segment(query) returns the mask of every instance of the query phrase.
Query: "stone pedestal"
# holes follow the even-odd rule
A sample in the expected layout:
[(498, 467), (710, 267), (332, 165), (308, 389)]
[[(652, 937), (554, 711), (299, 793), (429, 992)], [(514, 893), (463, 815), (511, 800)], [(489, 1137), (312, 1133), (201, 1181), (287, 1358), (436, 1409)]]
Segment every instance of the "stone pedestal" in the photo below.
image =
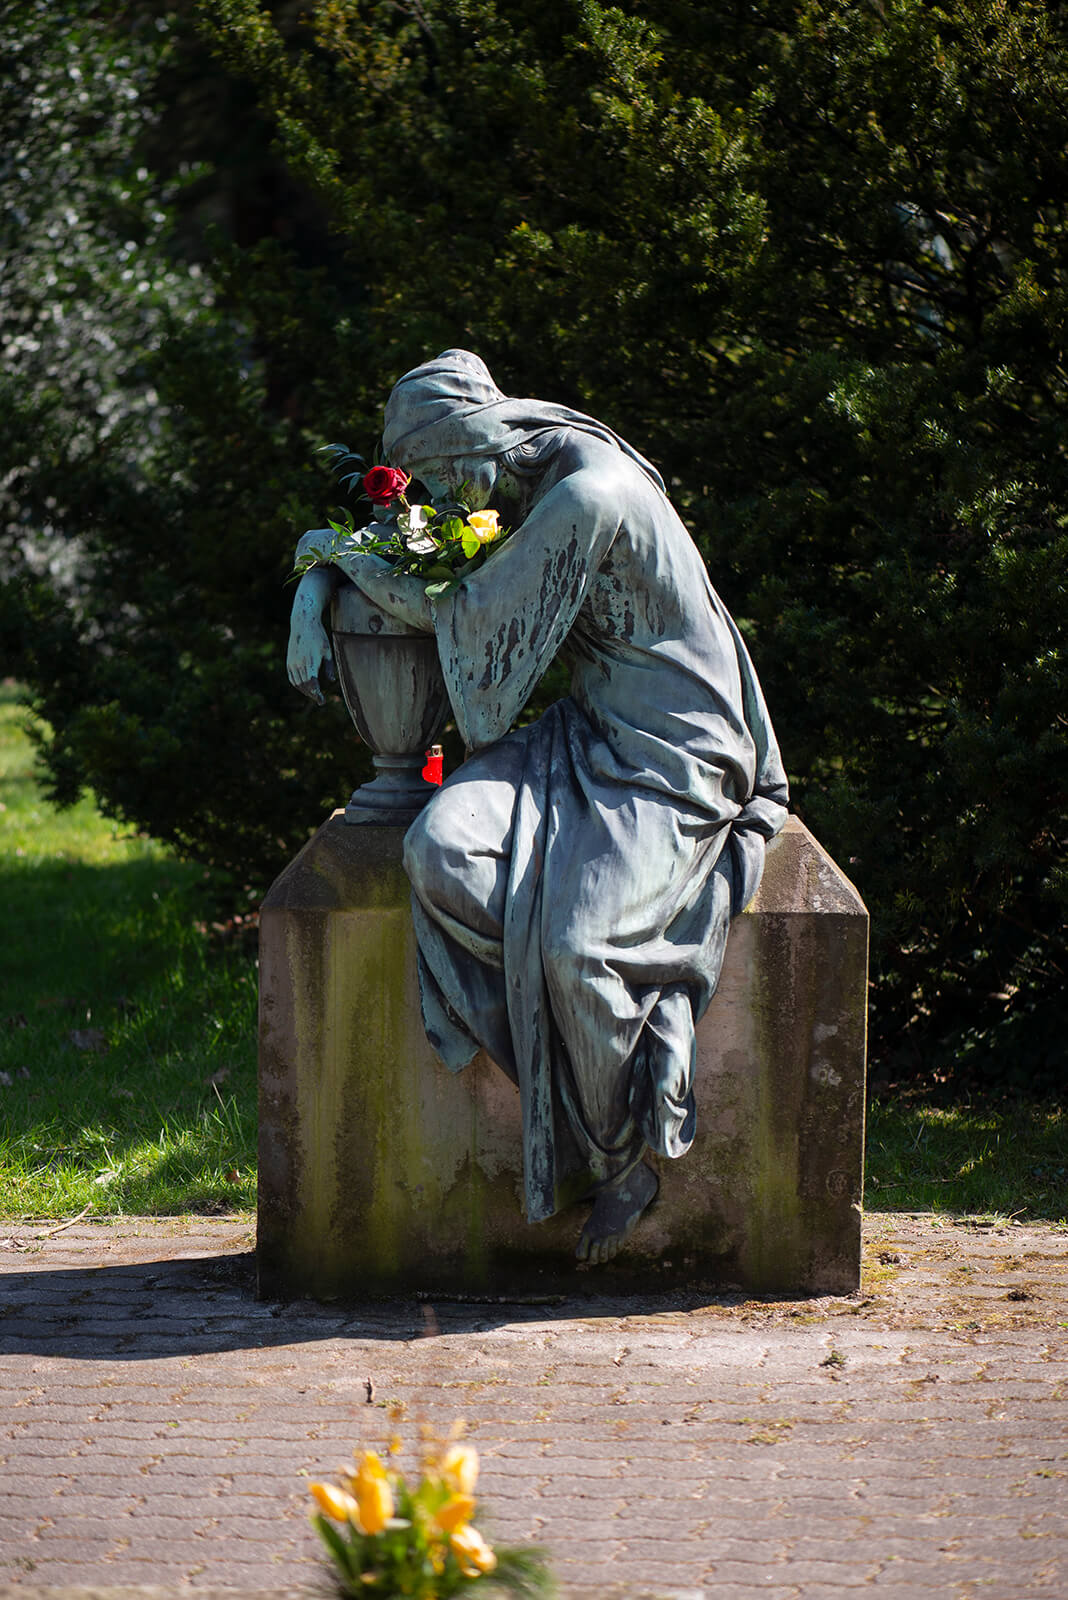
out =
[(661, 1194), (614, 1264), (580, 1269), (572, 1256), (585, 1211), (577, 1207), (531, 1227), (521, 1209), (521, 1135), (518, 1090), (482, 1056), (458, 1076), (446, 1071), (427, 1044), (421, 1023), (408, 887), (401, 865), (402, 828), (346, 826), (338, 811), (275, 882), (263, 905), (260, 941), (260, 1165), (257, 1258), (263, 1296), (332, 1298), (421, 1289), (502, 1293), (737, 1284), (754, 1293), (848, 1293), (859, 1284), (868, 917), (855, 890), (797, 818), (771, 844), (762, 886), (749, 909), (732, 925), (720, 987), (698, 1030), (697, 1139), (685, 1159), (659, 1162)]

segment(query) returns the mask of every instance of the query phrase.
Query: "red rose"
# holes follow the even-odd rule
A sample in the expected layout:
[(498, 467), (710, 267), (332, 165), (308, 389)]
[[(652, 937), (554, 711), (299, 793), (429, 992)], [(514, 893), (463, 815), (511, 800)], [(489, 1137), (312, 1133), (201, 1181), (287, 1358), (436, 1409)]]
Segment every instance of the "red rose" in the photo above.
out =
[(363, 478), (363, 488), (374, 505), (388, 505), (404, 493), (409, 480), (407, 475), (401, 470), (380, 465), (371, 469)]

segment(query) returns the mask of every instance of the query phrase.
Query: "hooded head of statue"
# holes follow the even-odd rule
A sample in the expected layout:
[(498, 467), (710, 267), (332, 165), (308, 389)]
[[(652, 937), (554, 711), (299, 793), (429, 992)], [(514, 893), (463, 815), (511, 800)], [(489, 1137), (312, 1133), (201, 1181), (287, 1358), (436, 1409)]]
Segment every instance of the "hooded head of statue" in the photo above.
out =
[(453, 348), (405, 374), (393, 388), (385, 410), (383, 444), (387, 461), (408, 471), (431, 464), (501, 456), (528, 447), (549, 433), (556, 435), (568, 429), (591, 435), (615, 446), (639, 465), (662, 491), (663, 483), (655, 469), (609, 428), (582, 413), (550, 402), (506, 397), (496, 385), (485, 364), (475, 353)]

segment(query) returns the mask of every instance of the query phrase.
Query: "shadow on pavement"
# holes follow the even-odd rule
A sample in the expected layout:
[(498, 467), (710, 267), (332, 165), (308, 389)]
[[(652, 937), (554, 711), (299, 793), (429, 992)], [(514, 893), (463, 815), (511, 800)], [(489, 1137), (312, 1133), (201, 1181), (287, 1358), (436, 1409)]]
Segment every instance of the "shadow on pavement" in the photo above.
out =
[(3, 1271), (0, 1313), (0, 1354), (32, 1354), (72, 1359), (124, 1361), (198, 1355), (341, 1338), (393, 1342), (485, 1332), (505, 1324), (679, 1314), (714, 1305), (725, 1309), (743, 1304), (744, 1295), (695, 1290), (625, 1297), (593, 1294), (547, 1295), (518, 1299), (434, 1296), (368, 1300), (358, 1305), (262, 1302), (255, 1298), (255, 1252), (245, 1252), (89, 1267), (70, 1266)]

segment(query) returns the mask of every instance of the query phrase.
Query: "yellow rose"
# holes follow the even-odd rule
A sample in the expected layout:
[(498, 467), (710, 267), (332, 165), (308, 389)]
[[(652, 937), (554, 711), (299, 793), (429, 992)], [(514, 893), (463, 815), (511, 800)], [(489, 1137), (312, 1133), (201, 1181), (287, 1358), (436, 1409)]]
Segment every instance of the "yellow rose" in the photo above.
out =
[(477, 1502), (471, 1495), (463, 1493), (454, 1493), (449, 1499), (434, 1515), (434, 1521), (443, 1532), (453, 1532), (470, 1520)]
[(352, 1480), (352, 1485), (358, 1508), (358, 1523), (361, 1531), (369, 1535), (380, 1533), (394, 1515), (394, 1501), (386, 1470), (377, 1454), (366, 1451)]
[(350, 1494), (328, 1483), (312, 1482), (309, 1486), (310, 1491), (322, 1511), (328, 1516), (337, 1521), (344, 1522), (356, 1517), (358, 1513), (357, 1501)]
[(467, 1495), (472, 1494), (478, 1478), (479, 1464), (478, 1454), (473, 1446), (455, 1443), (445, 1451), (440, 1461), (440, 1471), (443, 1477), (461, 1493)]
[(494, 510), (471, 511), (467, 519), (467, 523), (477, 536), (481, 545), (493, 542), (499, 537), (501, 531), (498, 525), (498, 512)]
[(449, 1543), (464, 1576), (469, 1578), (492, 1572), (497, 1564), (497, 1559), (493, 1551), (474, 1527), (467, 1525), (458, 1529), (450, 1535)]

